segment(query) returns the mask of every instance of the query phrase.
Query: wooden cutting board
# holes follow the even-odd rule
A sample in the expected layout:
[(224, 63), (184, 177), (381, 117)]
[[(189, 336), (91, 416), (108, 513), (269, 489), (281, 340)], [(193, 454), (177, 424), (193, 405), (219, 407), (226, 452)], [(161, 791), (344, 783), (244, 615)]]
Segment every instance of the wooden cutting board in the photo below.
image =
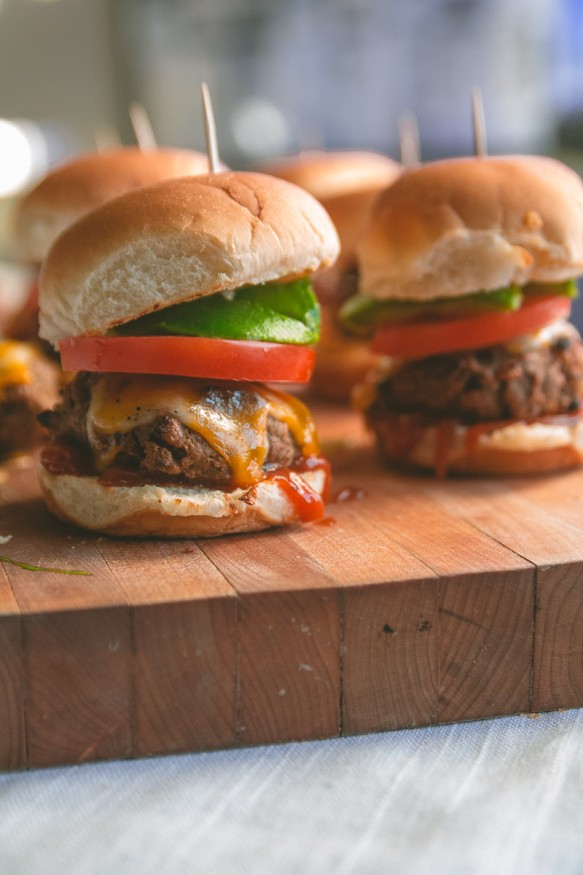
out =
[[(10, 769), (334, 736), (578, 706), (583, 706), (583, 471), (534, 478), (440, 480), (391, 473), (379, 464), (357, 417), (344, 409), (316, 408), (323, 448), (333, 462), (335, 501), (324, 523), (205, 541), (117, 540), (81, 532), (52, 519), (39, 498), (32, 458), (11, 462), (0, 474), (0, 535), (12, 538), (0, 546), (4, 560), (0, 566), (0, 769)], [(85, 576), (27, 569), (5, 562), (6, 558), (26, 564), (91, 573)]]

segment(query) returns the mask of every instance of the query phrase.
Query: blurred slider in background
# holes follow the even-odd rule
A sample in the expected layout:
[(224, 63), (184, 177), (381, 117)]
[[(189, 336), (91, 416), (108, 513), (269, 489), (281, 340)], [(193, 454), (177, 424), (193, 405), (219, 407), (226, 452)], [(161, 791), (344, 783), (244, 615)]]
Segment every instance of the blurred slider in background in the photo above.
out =
[(14, 203), (19, 195), (45, 173), (51, 161), (61, 157), (58, 141), (51, 132), (32, 122), (14, 119), (0, 118), (0, 324), (4, 325), (11, 315), (18, 310), (24, 301), (29, 286), (29, 272), (26, 267), (17, 263), (13, 249), (12, 214)]
[[(28, 185), (47, 169), (49, 158), (49, 138), (43, 135), (42, 128), (32, 123), (0, 118), (0, 324), (3, 328), (24, 303), (28, 291), (29, 271), (15, 261), (12, 246), (11, 219), (13, 202)], [(0, 460), (16, 452), (27, 451), (42, 440), (42, 430), (36, 418), (46, 403), (54, 403), (58, 396), (59, 376), (57, 367), (43, 356), (36, 345), (3, 339), (0, 335)]]

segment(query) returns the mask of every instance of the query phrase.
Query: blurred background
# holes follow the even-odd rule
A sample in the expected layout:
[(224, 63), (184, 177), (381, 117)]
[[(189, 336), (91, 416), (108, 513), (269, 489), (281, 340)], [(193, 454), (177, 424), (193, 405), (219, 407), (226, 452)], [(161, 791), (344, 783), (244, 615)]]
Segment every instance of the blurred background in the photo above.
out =
[(160, 144), (205, 148), (200, 109), (200, 82), (207, 79), (213, 99), (223, 160), (236, 166), (305, 148), (373, 148), (398, 157), (398, 119), (404, 112), (416, 114), (424, 159), (472, 151), (470, 93), (473, 86), (481, 87), (486, 113), (490, 152), (578, 150), (583, 144), (583, 128), (578, 121), (583, 108), (583, 2), (579, 0), (255, 0), (0, 0), (0, 142), (3, 189), (18, 170), (24, 172), (16, 141), (11, 148), (6, 122), (18, 122), (37, 168), (110, 141), (133, 142), (127, 107), (135, 99), (145, 106)]
[(200, 82), (207, 80), (213, 100), (222, 160), (236, 168), (306, 148), (372, 148), (399, 158), (398, 120), (405, 113), (413, 113), (418, 122), (423, 160), (473, 151), (470, 92), (474, 85), (482, 88), (490, 152), (539, 152), (558, 155), (578, 169), (583, 165), (583, 2), (579, 0), (197, 0), (0, 0), (0, 211), (21, 190), (53, 164), (79, 152), (118, 142), (134, 143), (127, 106), (136, 99), (146, 107), (159, 144), (205, 148), (200, 107)]

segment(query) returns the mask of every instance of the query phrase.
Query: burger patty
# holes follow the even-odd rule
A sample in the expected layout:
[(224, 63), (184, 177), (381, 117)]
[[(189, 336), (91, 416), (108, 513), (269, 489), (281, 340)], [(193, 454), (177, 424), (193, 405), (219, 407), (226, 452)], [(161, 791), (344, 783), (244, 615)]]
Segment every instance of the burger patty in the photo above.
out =
[(440, 355), (405, 363), (379, 383), (377, 397), (369, 411), (370, 416), (382, 415), (383, 411), (424, 414), (439, 418), (455, 418), (467, 423), (495, 420), (517, 419), (525, 420), (579, 410), (583, 393), (583, 344), (571, 326), (565, 326), (565, 333), (555, 337), (551, 343), (514, 351), (511, 346), (497, 345), (478, 350)]
[(41, 410), (57, 402), (59, 393), (59, 371), (55, 364), (39, 356), (29, 361), (30, 383), (6, 385), (0, 394), (0, 456), (5, 456), (15, 452), (30, 450), (42, 442), (45, 435), (36, 418)]
[[(83, 447), (94, 449), (104, 453), (114, 448), (117, 463), (140, 471), (154, 480), (168, 477), (220, 488), (232, 488), (232, 476), (230, 467), (223, 457), (198, 433), (188, 428), (175, 416), (164, 414), (155, 415), (147, 424), (139, 425), (130, 431), (100, 436), (92, 447), (87, 428), (87, 416), (91, 399), (92, 387), (97, 377), (88, 373), (79, 373), (63, 391), (61, 403), (53, 410), (43, 412), (39, 419), (56, 437)], [(267, 435), (268, 451), (263, 467), (266, 472), (283, 467), (290, 467), (301, 458), (301, 451), (286, 425), (269, 414), (267, 421)], [(252, 391), (252, 389), (224, 389), (244, 394)]]

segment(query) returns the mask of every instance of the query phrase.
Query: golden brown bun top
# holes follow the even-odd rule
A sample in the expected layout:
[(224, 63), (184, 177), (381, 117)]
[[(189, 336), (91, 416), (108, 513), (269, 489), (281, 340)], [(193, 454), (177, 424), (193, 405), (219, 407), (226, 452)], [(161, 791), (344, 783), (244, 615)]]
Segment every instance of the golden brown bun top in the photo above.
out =
[(15, 221), (16, 246), (23, 260), (33, 263), (40, 263), (54, 240), (62, 230), (83, 215), (109, 199), (141, 186), (153, 184), (167, 179), (208, 172), (209, 166), (206, 154), (192, 150), (163, 148), (144, 150), (132, 147), (116, 149), (106, 152), (83, 155), (55, 168), (24, 196), (18, 206)]
[(265, 172), (294, 183), (305, 189), (320, 200), (362, 190), (379, 191), (394, 180), (401, 171), (401, 165), (390, 158), (379, 153), (364, 151), (306, 151), (294, 156), (286, 157), (270, 163), (263, 168)]
[(368, 220), (371, 209), (379, 193), (394, 181), (402, 171), (402, 166), (388, 156), (368, 151), (306, 151), (292, 157), (283, 158), (268, 165), (264, 171), (294, 183), (307, 190), (323, 204), (336, 226), (341, 244), (341, 253), (336, 267), (339, 271), (355, 263), (355, 246)]
[(224, 172), (171, 180), (128, 193), (106, 203), (74, 224), (59, 236), (45, 259), (40, 278), (40, 335), (55, 345), (65, 337), (103, 333), (112, 327), (155, 310), (212, 293), (258, 283), (301, 276), (332, 264), (338, 255), (339, 243), (333, 223), (321, 204), (300, 187), (260, 173)]
[(451, 159), (439, 161), (405, 171), (399, 179), (379, 197), (367, 229), (358, 246), (362, 293), (379, 299), (396, 298), (426, 299), (461, 295), (476, 291), (502, 288), (513, 282), (523, 284), (530, 281), (555, 282), (578, 276), (583, 270), (583, 181), (573, 170), (553, 159), (533, 156), (507, 156)]

